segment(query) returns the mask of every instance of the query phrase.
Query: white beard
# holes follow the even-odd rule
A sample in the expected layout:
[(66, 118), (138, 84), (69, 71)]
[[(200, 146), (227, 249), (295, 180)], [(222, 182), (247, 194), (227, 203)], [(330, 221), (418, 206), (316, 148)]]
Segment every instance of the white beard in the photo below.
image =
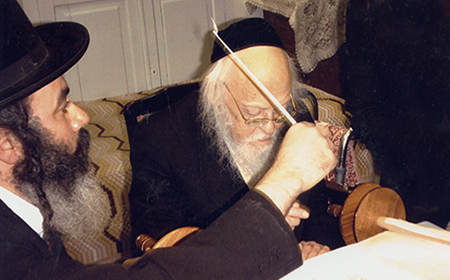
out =
[[(280, 129), (276, 129), (274, 133), (270, 135), (266, 134), (262, 131), (257, 130), (254, 134), (239, 142), (235, 141), (231, 134), (231, 122), (229, 118), (227, 109), (223, 106), (212, 106), (206, 98), (201, 98), (201, 110), (202, 122), (204, 133), (210, 136), (213, 142), (213, 148), (217, 148), (221, 159), (228, 159), (231, 165), (230, 168), (233, 173), (239, 173), (244, 179), (249, 187), (251, 188), (258, 182), (271, 166), (278, 151), (282, 138)], [(271, 137), (271, 142), (264, 147), (253, 145), (251, 142), (259, 140), (263, 140)]]
[[(271, 135), (266, 134), (262, 131), (260, 131), (256, 134), (254, 134), (241, 142), (236, 142), (232, 138), (224, 139), (229, 149), (232, 160), (233, 160), (251, 189), (268, 170), (271, 166), (277, 153), (279, 147), (279, 143), (281, 138), (279, 128)], [(269, 138), (271, 139), (270, 143), (264, 146), (258, 146), (252, 145), (252, 142), (260, 140), (264, 140)]]

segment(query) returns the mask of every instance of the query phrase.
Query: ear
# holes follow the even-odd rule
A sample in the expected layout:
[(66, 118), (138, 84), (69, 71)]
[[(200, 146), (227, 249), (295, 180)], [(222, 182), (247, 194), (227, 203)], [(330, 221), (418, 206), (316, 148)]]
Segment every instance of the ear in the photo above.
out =
[(0, 161), (10, 165), (14, 165), (21, 157), (22, 153), (21, 151), (21, 147), (20, 143), (13, 135), (9, 130), (2, 128), (0, 128)]

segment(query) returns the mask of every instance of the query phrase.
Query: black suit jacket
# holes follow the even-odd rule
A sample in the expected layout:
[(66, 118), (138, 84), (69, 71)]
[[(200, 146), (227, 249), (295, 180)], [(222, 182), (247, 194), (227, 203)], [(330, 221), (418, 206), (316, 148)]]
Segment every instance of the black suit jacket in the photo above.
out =
[(301, 255), (296, 241), (290, 229), (286, 224), (282, 215), (272, 204), (261, 195), (255, 192), (249, 192), (246, 196), (214, 222), (204, 231), (192, 237), (178, 247), (154, 250), (143, 258), (127, 272), (119, 264), (89, 266), (85, 266), (73, 260), (67, 255), (61, 242), (57, 245), (56, 253), (50, 253), (45, 242), (0, 200), (0, 279), (143, 279), (277, 279), (301, 265)]
[[(130, 142), (131, 151), (130, 156), (133, 172), (132, 186), (129, 196), (130, 200), (132, 232), (131, 239), (133, 243), (138, 234), (146, 233), (157, 239), (174, 229), (185, 226), (196, 226), (204, 228), (240, 199), (249, 189), (240, 174), (234, 174), (230, 171), (227, 159), (220, 159), (215, 147), (211, 145), (211, 139), (203, 133), (198, 111), (198, 92), (194, 91), (188, 94), (181, 100), (143, 120), (135, 129)], [(301, 196), (301, 201), (311, 209), (311, 217), (296, 228), (296, 234), (299, 238), (316, 241), (334, 248), (344, 245), (340, 234), (338, 220), (328, 215), (326, 209), (330, 190), (322, 184)], [(311, 116), (307, 113), (297, 115), (297, 121), (312, 121)]]
[(197, 92), (191, 92), (180, 101), (144, 120), (135, 130), (130, 144), (131, 150), (130, 156), (133, 172), (133, 179), (130, 198), (133, 231), (137, 233), (147, 233), (157, 239), (173, 229), (184, 226), (197, 226), (204, 228), (217, 218), (223, 212), (240, 199), (249, 189), (243, 180), (239, 177), (230, 173), (224, 166), (229, 165), (225, 158), (220, 165), (218, 156), (211, 144), (210, 139), (202, 134), (201, 125), (198, 119), (197, 107), (198, 97)]

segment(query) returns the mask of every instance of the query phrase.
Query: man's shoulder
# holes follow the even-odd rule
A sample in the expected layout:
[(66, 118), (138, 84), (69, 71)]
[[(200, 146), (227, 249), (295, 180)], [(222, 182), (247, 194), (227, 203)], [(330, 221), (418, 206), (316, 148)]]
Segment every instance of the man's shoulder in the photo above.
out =
[(39, 237), (34, 231), (1, 200), (0, 201), (0, 224), (2, 225), (0, 228), (1, 251), (0, 255), (7, 259), (11, 256), (16, 256), (21, 254), (25, 255), (30, 254), (42, 257), (48, 256), (49, 252), (47, 249), (47, 245), (44, 240)]
[(199, 140), (203, 139), (198, 110), (198, 91), (192, 91), (187, 94), (181, 99), (171, 104), (167, 107), (148, 116), (140, 122), (138, 126), (134, 129), (131, 139), (130, 145), (132, 150), (137, 151), (152, 149), (154, 151), (155, 147), (166, 146), (177, 147), (176, 150), (182, 147), (197, 147), (199, 144)]
[(0, 224), (2, 225), (0, 228), (0, 235), (2, 239), (8, 237), (13, 237), (18, 240), (19, 235), (28, 235), (28, 233), (32, 234), (35, 232), (17, 215), (0, 199)]
[[(19, 217), (13, 213), (13, 211), (4, 203), (2, 199), (0, 199), (0, 220), (2, 223), (3, 224), (7, 222), (11, 222), (18, 221), (16, 220), (20, 218)], [(4, 228), (6, 227), (1, 227)]]
[(199, 92), (196, 90), (188, 93), (182, 99), (170, 104), (166, 107), (145, 117), (140, 123), (139, 126), (165, 127), (166, 128), (169, 126), (184, 125), (182, 124), (190, 125), (197, 120), (198, 116), (198, 104)]

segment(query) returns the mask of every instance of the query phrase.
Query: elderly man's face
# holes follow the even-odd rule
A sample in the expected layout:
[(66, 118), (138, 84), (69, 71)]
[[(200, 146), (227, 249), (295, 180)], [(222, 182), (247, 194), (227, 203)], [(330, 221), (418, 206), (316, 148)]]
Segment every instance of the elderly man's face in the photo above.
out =
[(79, 130), (88, 123), (89, 119), (88, 115), (81, 109), (70, 101), (68, 97), (69, 89), (67, 83), (64, 78), (60, 77), (59, 78), (37, 91), (31, 96), (31, 106), (32, 117), (38, 117), (42, 126), (54, 135), (54, 140), (66, 143), (71, 150), (69, 152), (74, 152), (76, 148)]
[[(275, 47), (259, 46), (242, 50), (236, 53), (236, 54), (244, 63), (258, 78), (285, 108), (291, 103), (290, 96), (292, 83), (291, 76), (287, 59), (282, 50)], [(226, 85), (230, 92), (234, 97), (240, 109), (246, 118), (276, 118), (278, 115), (271, 104), (265, 99), (261, 93), (237, 67), (227, 80)], [(247, 144), (257, 147), (263, 147), (269, 144), (276, 129), (278, 129), (284, 124), (271, 121), (265, 125), (260, 127), (250, 126), (246, 124), (231, 96), (228, 94), (226, 97), (226, 105), (230, 114), (231, 123), (231, 133), (234, 140), (241, 144)]]

